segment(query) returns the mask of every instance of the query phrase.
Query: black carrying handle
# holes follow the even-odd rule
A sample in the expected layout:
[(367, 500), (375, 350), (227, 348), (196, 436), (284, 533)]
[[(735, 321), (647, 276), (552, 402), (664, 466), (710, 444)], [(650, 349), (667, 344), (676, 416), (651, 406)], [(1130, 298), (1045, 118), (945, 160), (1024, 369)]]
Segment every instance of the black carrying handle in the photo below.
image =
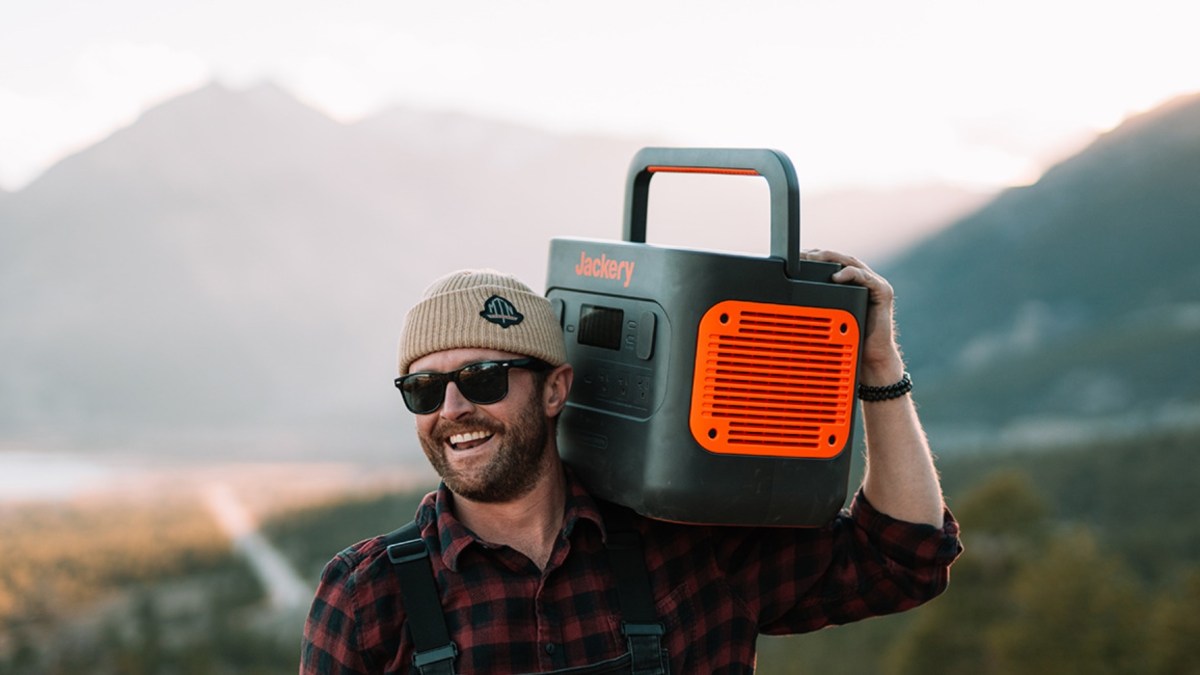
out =
[(788, 277), (799, 276), (800, 257), (799, 186), (791, 161), (783, 152), (767, 149), (702, 148), (670, 148), (648, 147), (639, 151), (631, 162), (626, 190), (626, 205), (623, 237), (626, 242), (646, 243), (646, 220), (650, 180), (656, 172), (762, 176), (769, 186), (771, 227), (770, 256), (784, 260)]

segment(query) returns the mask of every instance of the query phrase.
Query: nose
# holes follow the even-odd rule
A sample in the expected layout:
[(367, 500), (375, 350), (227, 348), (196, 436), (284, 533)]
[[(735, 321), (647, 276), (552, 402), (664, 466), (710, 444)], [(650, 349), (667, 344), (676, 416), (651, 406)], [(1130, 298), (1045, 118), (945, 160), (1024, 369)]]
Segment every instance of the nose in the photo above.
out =
[(464, 397), (459, 390), (456, 383), (452, 382), (446, 384), (445, 398), (439, 412), (440, 416), (447, 419), (458, 419), (471, 412), (474, 406), (474, 404)]

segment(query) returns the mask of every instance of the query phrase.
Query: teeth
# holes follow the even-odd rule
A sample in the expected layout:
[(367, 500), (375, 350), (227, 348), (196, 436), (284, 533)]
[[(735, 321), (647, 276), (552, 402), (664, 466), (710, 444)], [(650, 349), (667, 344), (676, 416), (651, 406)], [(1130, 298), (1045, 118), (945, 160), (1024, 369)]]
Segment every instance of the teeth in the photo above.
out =
[(454, 435), (449, 438), (449, 442), (453, 445), (456, 445), (480, 439), (487, 438), (490, 434), (484, 431), (473, 431), (475, 432), (463, 433)]

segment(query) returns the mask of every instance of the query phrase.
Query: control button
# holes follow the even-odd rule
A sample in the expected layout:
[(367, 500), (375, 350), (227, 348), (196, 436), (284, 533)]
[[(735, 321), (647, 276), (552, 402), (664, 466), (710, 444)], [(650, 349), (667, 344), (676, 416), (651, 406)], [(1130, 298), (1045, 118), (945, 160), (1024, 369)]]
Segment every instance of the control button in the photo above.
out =
[(634, 386), (636, 389), (635, 399), (637, 404), (645, 405), (648, 400), (649, 378), (641, 375), (637, 375), (634, 380)]
[(649, 360), (653, 353), (654, 339), (656, 320), (656, 316), (653, 312), (645, 311), (641, 313), (638, 324), (636, 350), (637, 357), (642, 360)]

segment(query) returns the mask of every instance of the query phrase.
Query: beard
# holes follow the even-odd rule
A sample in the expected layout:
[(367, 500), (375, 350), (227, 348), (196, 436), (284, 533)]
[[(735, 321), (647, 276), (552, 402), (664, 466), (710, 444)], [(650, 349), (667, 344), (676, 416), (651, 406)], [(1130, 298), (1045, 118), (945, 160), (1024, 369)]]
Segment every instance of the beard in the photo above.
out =
[[(534, 395), (529, 397), (513, 417), (513, 425), (507, 427), (491, 418), (479, 416), (453, 421), (438, 422), (430, 434), (419, 434), (419, 440), (429, 461), (448, 488), (455, 494), (470, 500), (483, 503), (501, 503), (510, 502), (528, 493), (542, 476), (546, 469), (545, 457), (550, 426), (539, 404), (539, 398)], [(460, 470), (451, 465), (449, 454), (456, 451), (447, 448), (447, 439), (458, 432), (482, 429), (493, 435), (500, 434), (498, 446), (482, 465)]]

